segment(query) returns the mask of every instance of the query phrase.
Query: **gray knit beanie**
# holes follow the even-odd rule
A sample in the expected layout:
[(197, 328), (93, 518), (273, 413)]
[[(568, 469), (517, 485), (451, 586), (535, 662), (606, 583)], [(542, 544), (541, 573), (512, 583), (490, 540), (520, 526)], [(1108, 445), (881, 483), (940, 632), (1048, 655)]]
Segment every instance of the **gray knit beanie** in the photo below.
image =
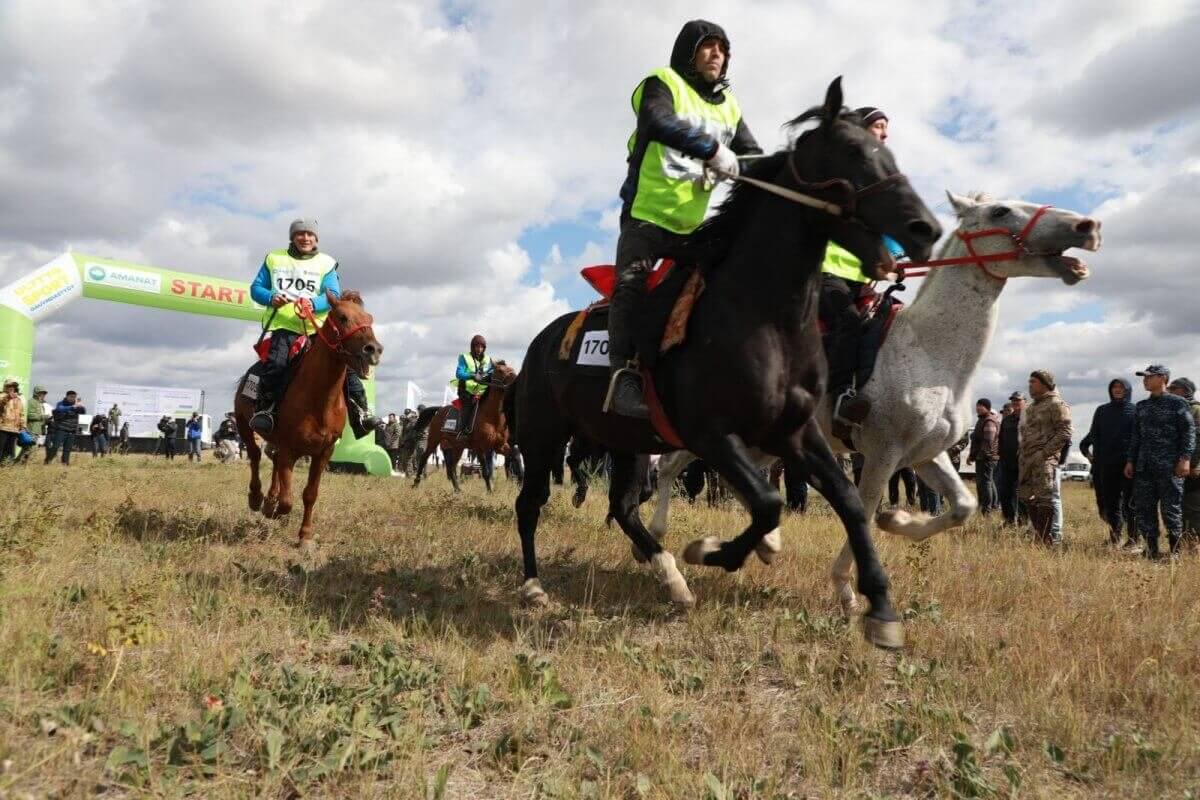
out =
[(311, 232), (315, 237), (319, 237), (317, 220), (313, 219), (296, 219), (291, 224), (289, 228), (289, 240), (296, 235), (297, 232)]

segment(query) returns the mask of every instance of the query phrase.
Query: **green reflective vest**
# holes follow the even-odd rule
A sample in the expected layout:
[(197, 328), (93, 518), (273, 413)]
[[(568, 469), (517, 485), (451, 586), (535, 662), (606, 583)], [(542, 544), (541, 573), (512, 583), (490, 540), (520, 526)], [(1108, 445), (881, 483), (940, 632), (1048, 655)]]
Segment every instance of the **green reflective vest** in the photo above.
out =
[(863, 271), (861, 261), (849, 251), (830, 240), (827, 247), (821, 271), (846, 280), (861, 283), (867, 283), (874, 280)]
[[(712, 189), (705, 185), (702, 162), (656, 140), (648, 143), (640, 168), (636, 193), (631, 210), (631, 216), (679, 234), (691, 233), (704, 219)], [(665, 67), (650, 73), (670, 88), (674, 101), (674, 113), (694, 126), (702, 128), (727, 147), (732, 141), (741, 118), (740, 107), (732, 92), (724, 90), (724, 102), (717, 104), (706, 102), (673, 68)], [(645, 83), (644, 79), (633, 92), (632, 101), (635, 116), (639, 113)], [(627, 143), (631, 156), (635, 147), (637, 135), (636, 129)]]
[[(316, 298), (326, 275), (336, 267), (337, 261), (325, 253), (319, 253), (308, 259), (295, 259), (289, 255), (288, 250), (284, 248), (269, 252), (264, 260), (270, 275), (272, 291), (283, 294), (292, 300), (302, 297), (310, 299)], [(297, 315), (293, 305), (289, 303), (277, 309), (265, 308), (262, 320), (264, 327), (270, 330), (286, 330), (305, 334), (305, 324)], [(314, 314), (319, 326), (323, 322), (328, 312)]]
[[(482, 371), (486, 372), (492, 365), (492, 359), (486, 353), (481, 361), (477, 361), (469, 351), (460, 355), (468, 367), (474, 372)], [(471, 378), (464, 381), (464, 387), (467, 392), (477, 397), (481, 395), (486, 391), (488, 387), (487, 383), (480, 383)], [(450, 381), (451, 385), (457, 385), (458, 381), (457, 376), (454, 381)]]

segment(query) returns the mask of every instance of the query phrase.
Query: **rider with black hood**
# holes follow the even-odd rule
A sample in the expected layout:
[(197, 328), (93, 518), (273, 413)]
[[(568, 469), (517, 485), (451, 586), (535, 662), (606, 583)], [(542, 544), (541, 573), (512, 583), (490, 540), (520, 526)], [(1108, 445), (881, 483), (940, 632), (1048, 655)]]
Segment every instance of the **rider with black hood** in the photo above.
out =
[(676, 39), (668, 67), (656, 69), (636, 87), (631, 100), (638, 126), (628, 141), (628, 173), (620, 193), (622, 200), (621, 229), (616, 256), (617, 283), (609, 312), (609, 355), (613, 376), (606, 408), (627, 416), (648, 417), (636, 371), (630, 368), (635, 355), (631, 327), (647, 276), (658, 257), (665, 256), (703, 221), (712, 191), (714, 172), (738, 175), (737, 156), (762, 152), (742, 117), (738, 103), (727, 84), (731, 45), (723, 28), (704, 19), (686, 22)]
[(1123, 378), (1114, 378), (1108, 385), (1109, 403), (1101, 405), (1095, 410), (1090, 431), (1080, 443), (1080, 451), (1092, 464), (1092, 480), (1099, 514), (1110, 526), (1110, 542), (1120, 544), (1123, 519), (1130, 548), (1141, 549), (1137, 542), (1139, 538), (1132, 505), (1132, 482), (1123, 475), (1134, 420), (1135, 406), (1131, 399), (1131, 383)]

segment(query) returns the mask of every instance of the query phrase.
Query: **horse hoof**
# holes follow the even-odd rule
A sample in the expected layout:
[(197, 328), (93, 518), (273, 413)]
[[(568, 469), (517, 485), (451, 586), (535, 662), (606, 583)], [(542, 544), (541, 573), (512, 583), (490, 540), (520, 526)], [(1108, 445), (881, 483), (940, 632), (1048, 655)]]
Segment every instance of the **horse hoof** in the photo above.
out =
[(766, 534), (760, 542), (755, 546), (755, 552), (759, 559), (765, 564), (770, 565), (776, 556), (781, 552), (782, 546), (782, 541), (780, 531), (776, 528)]
[(843, 618), (849, 619), (859, 612), (859, 605), (856, 592), (848, 582), (835, 584), (835, 597), (840, 607)]
[(309, 554), (315, 552), (316, 548), (315, 540), (311, 537), (301, 537), (298, 542), (297, 547), (302, 553)]
[(586, 500), (587, 494), (586, 490), (578, 490), (577, 488), (572, 497), (572, 504), (574, 508), (581, 508)]
[(523, 602), (528, 605), (538, 607), (543, 607), (549, 605), (549, 599), (547, 594), (542, 587), (539, 580), (534, 577), (525, 581), (523, 585), (521, 594)]
[(262, 495), (255, 496), (251, 495), (248, 500), (249, 508), (252, 512), (257, 512), (261, 509), (264, 499)]
[(633, 559), (638, 563), (647, 563), (649, 560), (643, 552), (636, 545), (631, 543), (630, 548)]
[(890, 509), (881, 511), (875, 517), (876, 524), (879, 529), (892, 534), (902, 534), (902, 529), (910, 523), (912, 519), (910, 513), (902, 509)]
[(655, 555), (650, 559), (651, 569), (661, 584), (667, 588), (672, 603), (683, 608), (692, 608), (695, 604), (695, 599), (682, 575), (676, 566), (674, 556), (664, 551)]
[(269, 519), (275, 519), (276, 502), (268, 498), (261, 505), (261, 513)]
[(863, 620), (864, 630), (864, 636), (868, 642), (877, 647), (890, 650), (895, 650), (903, 648), (905, 636), (902, 623), (898, 620), (886, 621), (867, 616)]
[(705, 565), (704, 557), (720, 550), (720, 540), (714, 536), (709, 536), (694, 540), (688, 544), (683, 553), (683, 559), (686, 563), (694, 565)]

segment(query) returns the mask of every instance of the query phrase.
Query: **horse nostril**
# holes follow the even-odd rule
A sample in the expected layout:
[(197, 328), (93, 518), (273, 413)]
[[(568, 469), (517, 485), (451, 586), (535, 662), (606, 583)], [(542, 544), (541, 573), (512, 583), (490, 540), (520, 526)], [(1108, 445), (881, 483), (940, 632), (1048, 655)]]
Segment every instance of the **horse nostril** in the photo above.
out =
[(1099, 229), (1099, 223), (1089, 218), (1085, 218), (1079, 222), (1073, 227), (1075, 231), (1082, 234), (1089, 234)]
[(910, 222), (907, 226), (907, 230), (912, 237), (917, 241), (926, 242), (934, 241), (938, 238), (939, 234), (929, 222), (917, 219)]
[(366, 344), (363, 348), (363, 352), (365, 355), (372, 356), (376, 355), (379, 351), (379, 348), (372, 344)]

